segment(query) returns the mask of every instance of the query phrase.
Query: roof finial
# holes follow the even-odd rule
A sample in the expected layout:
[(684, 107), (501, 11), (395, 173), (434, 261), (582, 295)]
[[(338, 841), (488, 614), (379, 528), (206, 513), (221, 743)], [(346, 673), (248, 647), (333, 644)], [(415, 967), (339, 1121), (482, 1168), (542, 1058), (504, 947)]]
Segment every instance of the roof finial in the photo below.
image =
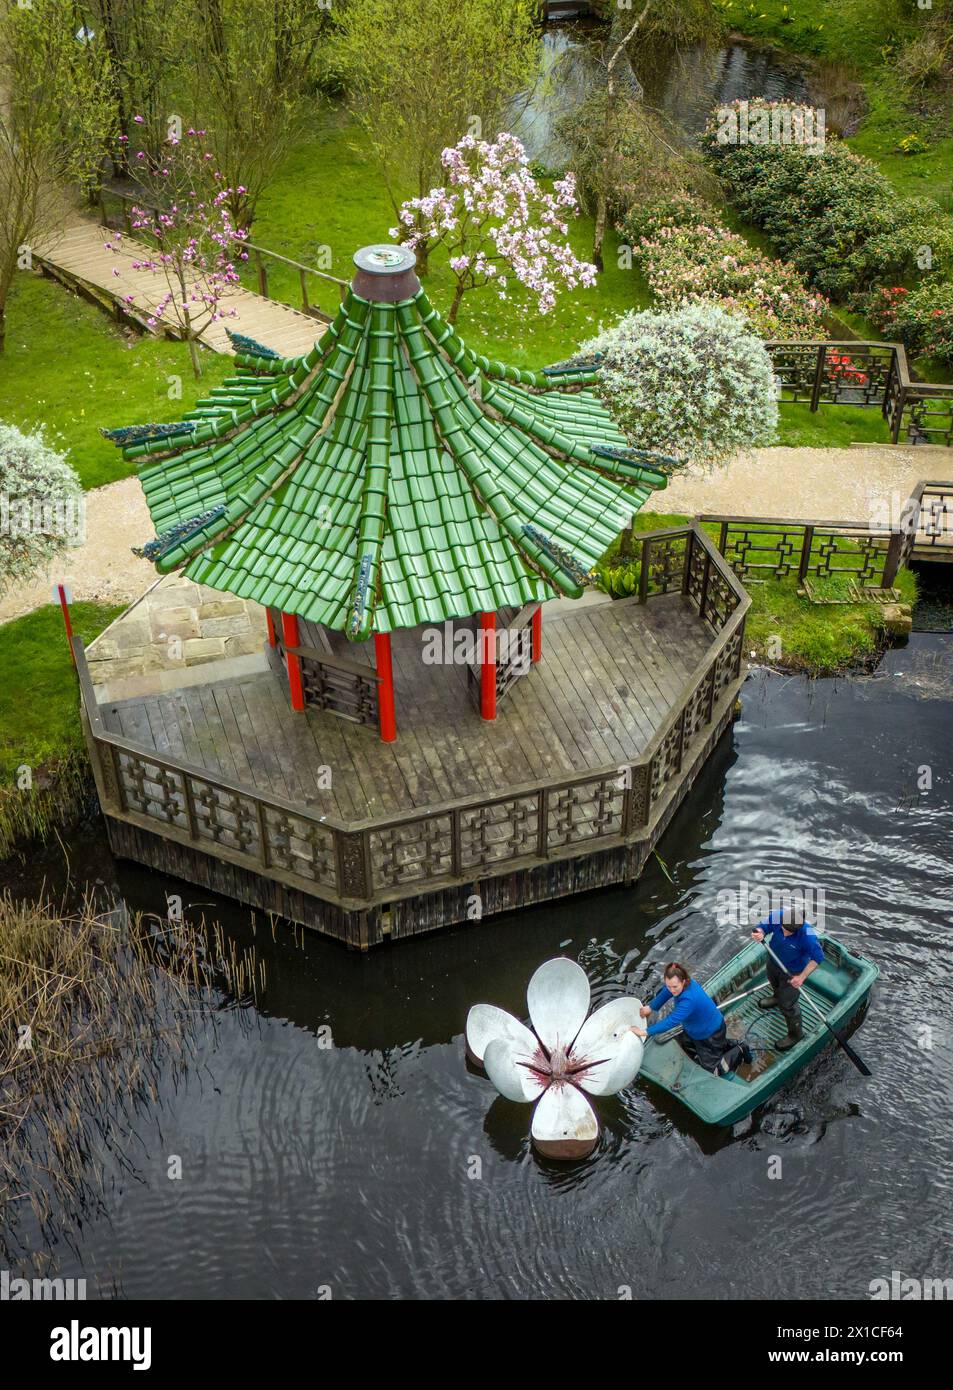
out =
[(421, 287), (415, 272), (416, 256), (408, 247), (389, 243), (367, 245), (356, 252), (353, 259), (357, 269), (351, 285), (354, 293), (367, 300), (382, 303), (396, 303), (413, 297)]

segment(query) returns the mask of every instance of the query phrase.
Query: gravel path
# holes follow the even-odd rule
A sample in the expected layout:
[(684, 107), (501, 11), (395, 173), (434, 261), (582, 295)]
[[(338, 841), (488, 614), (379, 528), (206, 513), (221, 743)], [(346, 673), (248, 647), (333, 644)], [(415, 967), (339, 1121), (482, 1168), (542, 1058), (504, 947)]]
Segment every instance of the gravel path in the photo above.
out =
[[(653, 500), (655, 511), (693, 513), (705, 512), (846, 521), (886, 520), (883, 504), (891, 504), (895, 518), (917, 478), (953, 479), (953, 450), (925, 446), (903, 449), (867, 444), (846, 449), (778, 447), (758, 450), (710, 476), (680, 476)], [(66, 581), (75, 600), (92, 599), (108, 602), (129, 602), (143, 592), (156, 577), (153, 565), (132, 555), (130, 547), (151, 538), (154, 533), (138, 479), (132, 477), (87, 493), (86, 544), (66, 551), (47, 577), (9, 590), (0, 601), (0, 622), (6, 622), (50, 601), (53, 581)]]

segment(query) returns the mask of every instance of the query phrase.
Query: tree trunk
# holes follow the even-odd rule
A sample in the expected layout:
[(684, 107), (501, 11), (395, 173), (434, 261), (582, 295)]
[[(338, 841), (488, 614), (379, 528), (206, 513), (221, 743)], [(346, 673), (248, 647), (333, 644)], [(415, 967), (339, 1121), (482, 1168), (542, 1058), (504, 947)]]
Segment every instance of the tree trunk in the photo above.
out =
[(608, 218), (608, 197), (603, 189), (597, 194), (593, 241), (592, 260), (598, 272), (602, 272), (604, 268), (602, 250)]
[(447, 321), (450, 326), (455, 324), (459, 309), (465, 290), (462, 284), (458, 282), (456, 287), (453, 301), (447, 317)]
[(607, 64), (605, 118), (603, 136), (603, 159), (598, 192), (594, 230), (592, 259), (598, 271), (603, 271), (602, 249), (607, 225), (609, 196), (608, 187), (612, 157), (612, 133), (613, 111), (616, 94), (616, 67), (627, 45), (637, 32), (651, 7), (653, 0), (647, 0), (642, 11), (613, 50)]
[(188, 329), (187, 339), (190, 357), (195, 378), (200, 379), (202, 375), (202, 368), (196, 338), (192, 332)]
[(6, 319), (5, 317), (5, 303), (0, 306), (0, 356), (5, 352)]

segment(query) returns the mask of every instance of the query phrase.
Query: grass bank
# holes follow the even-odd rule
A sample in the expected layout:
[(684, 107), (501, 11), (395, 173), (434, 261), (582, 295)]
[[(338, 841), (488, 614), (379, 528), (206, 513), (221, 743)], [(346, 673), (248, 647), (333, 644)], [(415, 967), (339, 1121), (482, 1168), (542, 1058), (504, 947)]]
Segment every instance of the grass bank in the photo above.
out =
[[(745, 585), (752, 599), (746, 625), (746, 656), (780, 669), (817, 676), (836, 674), (867, 664), (883, 650), (886, 640), (880, 609), (874, 604), (815, 605), (799, 594), (796, 576)], [(691, 519), (683, 514), (638, 513), (634, 529), (636, 533), (685, 524)], [(914, 603), (916, 596), (916, 580), (911, 571), (902, 569), (895, 582), (905, 602)], [(618, 547), (611, 547), (606, 567), (611, 571)], [(708, 533), (716, 540), (717, 527), (707, 526)]]
[[(59, 608), (51, 603), (0, 627), (0, 667), (6, 675), (0, 686), (0, 860), (21, 840), (45, 837), (53, 828), (71, 823), (83, 806), (90, 784), (90, 773), (78, 713), (78, 690)], [(70, 606), (75, 633), (88, 644), (123, 608), (83, 601)]]

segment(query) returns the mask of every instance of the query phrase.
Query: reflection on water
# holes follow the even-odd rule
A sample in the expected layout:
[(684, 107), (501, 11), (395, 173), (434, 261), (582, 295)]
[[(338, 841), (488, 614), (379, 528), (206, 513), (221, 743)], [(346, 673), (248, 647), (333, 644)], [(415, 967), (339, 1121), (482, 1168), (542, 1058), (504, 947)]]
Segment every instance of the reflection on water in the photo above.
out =
[[(763, 96), (771, 100), (785, 99), (806, 103), (825, 103), (825, 95), (800, 62), (774, 50), (762, 49), (740, 40), (716, 47), (694, 46), (679, 52), (655, 49), (636, 59), (635, 74), (648, 106), (668, 119), (675, 130), (690, 138), (701, 133), (714, 106), (738, 99)], [(578, 108), (592, 89), (602, 84), (601, 45), (605, 31), (600, 27), (562, 25), (543, 34), (542, 78), (528, 104), (518, 103), (518, 113), (512, 124), (533, 159), (553, 168), (563, 167), (568, 156), (553, 129), (560, 116)]]
[[(637, 1297), (754, 1295), (781, 1288), (786, 1296), (866, 1297), (870, 1280), (891, 1272), (946, 1274), (953, 1215), (948, 1114), (953, 1085), (951, 976), (953, 895), (951, 704), (916, 682), (923, 669), (953, 673), (953, 638), (917, 635), (870, 679), (814, 682), (756, 672), (743, 688), (744, 715), (723, 740), (659, 847), (672, 881), (654, 862), (638, 884), (356, 956), (314, 937), (300, 941), (257, 918), (255, 940), (268, 965), (262, 1008), (226, 1013), (200, 1050), (185, 1085), (168, 1086), (140, 1121), (130, 1175), (103, 1158), (104, 1209), (54, 1252), (57, 1271), (133, 1297), (312, 1297), (326, 1284), (336, 1297), (615, 1297), (623, 1284)], [(838, 1050), (830, 1050), (734, 1135), (708, 1130), (646, 1081), (598, 1104), (603, 1131), (597, 1152), (575, 1167), (543, 1163), (529, 1151), (529, 1110), (506, 1102), (464, 1062), (463, 1026), (469, 1004), (487, 999), (525, 1017), (525, 981), (543, 960), (561, 952), (581, 962), (592, 980), (594, 1006), (623, 990), (646, 996), (665, 960), (679, 957), (704, 979), (739, 947), (738, 931), (717, 925), (718, 894), (748, 884), (823, 889), (829, 929), (878, 961), (883, 975), (855, 1044), (874, 1073), (865, 1081)], [(208, 894), (110, 861), (93, 834), (70, 845), (73, 872), (98, 874), (143, 910), (160, 911), (168, 891), (198, 905)], [(215, 910), (242, 943), (254, 934), (249, 911), (222, 903)], [(924, 764), (932, 769), (932, 790), (905, 796)], [(182, 1179), (167, 1177), (169, 1155), (182, 1157)], [(769, 1179), (769, 1160), (781, 1156), (782, 1179)], [(53, 856), (33, 872), (53, 872)]]

